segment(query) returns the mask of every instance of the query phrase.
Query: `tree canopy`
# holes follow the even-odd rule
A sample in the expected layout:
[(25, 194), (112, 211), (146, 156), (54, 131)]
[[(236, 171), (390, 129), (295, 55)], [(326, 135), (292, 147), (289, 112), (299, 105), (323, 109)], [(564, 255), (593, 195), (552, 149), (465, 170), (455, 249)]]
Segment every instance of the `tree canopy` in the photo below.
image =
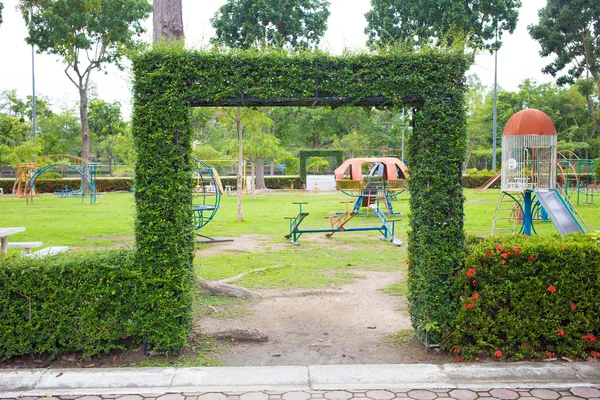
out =
[[(573, 84), (577, 81), (580, 92), (586, 99), (587, 108), (596, 131), (600, 132), (600, 125), (597, 114), (597, 99), (600, 92), (600, 3), (596, 1), (578, 0), (548, 0), (546, 6), (539, 11), (539, 24), (529, 26), (529, 32), (534, 39), (538, 40), (542, 48), (540, 54), (545, 57), (554, 56), (553, 60), (542, 71), (555, 77), (567, 68), (567, 74), (558, 77), (557, 83), (561, 85), (567, 83)], [(591, 75), (592, 79), (588, 81), (584, 80)]]
[(65, 73), (79, 91), (82, 144), (81, 156), (89, 159), (89, 128), (87, 118), (88, 91), (90, 82), (90, 75), (93, 70), (101, 69), (105, 64), (115, 64), (119, 66), (125, 49), (137, 46), (136, 36), (145, 31), (140, 23), (150, 15), (151, 7), (147, 0), (20, 0), (20, 8), (28, 28), (27, 43), (35, 45), (38, 52), (59, 55), (66, 65)]
[(319, 42), (327, 27), (327, 20), (330, 14), (328, 0), (227, 0), (227, 3), (222, 6), (211, 20), (212, 24), (216, 31), (215, 37), (211, 38), (213, 43), (225, 45), (230, 47), (246, 49), (255, 46), (268, 46), (299, 48), (315, 47)]
[(504, 31), (513, 32), (516, 27), (518, 16), (518, 10), (521, 5), (521, 0), (467, 0), (463, 1), (447, 0), (371, 0), (372, 9), (365, 14), (368, 24), (365, 32), (369, 37), (368, 42), (370, 46), (384, 45), (401, 43), (410, 47), (431, 43), (438, 44), (450, 44), (456, 40), (466, 38), (469, 47), (476, 49), (492, 49), (501, 43), (494, 40), (497, 32), (499, 39)]

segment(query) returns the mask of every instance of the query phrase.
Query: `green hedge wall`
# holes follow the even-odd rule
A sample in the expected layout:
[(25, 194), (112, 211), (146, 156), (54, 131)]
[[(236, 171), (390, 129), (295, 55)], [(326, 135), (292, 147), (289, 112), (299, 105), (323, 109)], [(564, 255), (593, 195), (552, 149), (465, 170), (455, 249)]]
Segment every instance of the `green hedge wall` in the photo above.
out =
[[(55, 193), (62, 189), (63, 190), (67, 185), (71, 190), (80, 188), (80, 181), (75, 179), (52, 179), (48, 180), (44, 179), (38, 179), (35, 184), (36, 192), (39, 193)], [(133, 178), (98, 178), (96, 181), (97, 192), (129, 191), (133, 185)], [(14, 183), (14, 179), (8, 179), (4, 180), (0, 180), (0, 187), (4, 189), (4, 194), (11, 194)]]
[(23, 257), (0, 257), (0, 360), (15, 356), (38, 353), (83, 352), (88, 356), (124, 346), (125, 339), (134, 344), (141, 341), (140, 326), (138, 322), (138, 303), (150, 300), (153, 293), (142, 290), (139, 271), (134, 262), (133, 251), (101, 251), (59, 255), (42, 259)]
[(463, 203), (460, 166), (465, 154), (464, 75), (471, 61), (461, 52), (429, 50), (421, 52), (401, 53), (396, 50), (374, 54), (348, 54), (333, 56), (320, 52), (288, 53), (284, 51), (229, 51), (219, 50), (199, 52), (167, 47), (142, 54), (134, 59), (134, 109), (132, 128), (138, 151), (138, 164), (136, 168), (136, 239), (139, 263), (144, 267), (149, 290), (164, 294), (164, 301), (144, 305), (148, 316), (144, 327), (149, 343), (155, 347), (175, 347), (183, 343), (186, 331), (191, 324), (190, 301), (192, 246), (192, 231), (190, 210), (191, 190), (189, 174), (190, 133), (188, 115), (190, 106), (236, 106), (253, 105), (276, 106), (296, 98), (304, 105), (325, 104), (363, 104), (393, 107), (413, 105), (418, 111), (408, 156), (411, 173), (411, 229), (409, 240), (411, 318), (417, 329), (445, 324), (455, 302), (445, 284), (463, 261), (462, 209)]
[(334, 165), (340, 166), (344, 160), (344, 154), (342, 150), (300, 150), (299, 154), (300, 162), (300, 176), (301, 182), (306, 183), (307, 175), (307, 159), (310, 157), (333, 157), (335, 160)]
[(453, 281), (453, 289), (460, 299), (455, 323), (446, 330), (445, 347), (458, 356), (470, 359), (484, 355), (494, 358), (510, 358), (515, 359), (560, 356), (574, 356), (587, 357), (589, 352), (600, 350), (600, 344), (597, 340), (600, 335), (600, 247), (595, 239), (585, 235), (554, 236), (548, 237), (538, 237), (509, 236), (486, 240), (474, 239), (468, 247), (468, 254), (465, 266), (458, 271)]

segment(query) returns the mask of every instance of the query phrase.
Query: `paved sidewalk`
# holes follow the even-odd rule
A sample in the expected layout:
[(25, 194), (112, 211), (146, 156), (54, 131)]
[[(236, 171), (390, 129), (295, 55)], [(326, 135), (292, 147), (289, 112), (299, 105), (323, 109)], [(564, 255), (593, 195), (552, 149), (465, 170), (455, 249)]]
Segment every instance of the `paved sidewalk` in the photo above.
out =
[(387, 365), (356, 365), (292, 367), (234, 367), (212, 368), (152, 368), (36, 370), (0, 370), (0, 398), (54, 398), (64, 400), (96, 400), (109, 399), (132, 400), (269, 400), (273, 399), (296, 400), (321, 399), (398, 399), (431, 400), (449, 398), (460, 400), (525, 399), (557, 400), (600, 399), (600, 363), (508, 363), (431, 365), (417, 364)]

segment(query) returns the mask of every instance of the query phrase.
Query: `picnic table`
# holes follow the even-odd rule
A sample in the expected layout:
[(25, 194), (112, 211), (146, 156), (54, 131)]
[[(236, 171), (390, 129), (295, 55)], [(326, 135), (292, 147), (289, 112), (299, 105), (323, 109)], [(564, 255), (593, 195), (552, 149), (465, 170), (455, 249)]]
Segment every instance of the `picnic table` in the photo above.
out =
[(8, 236), (12, 235), (13, 234), (23, 232), (25, 231), (25, 227), (11, 227), (7, 228), (0, 228), (0, 240), (1, 244), (2, 254), (5, 255), (7, 254), (8, 242)]

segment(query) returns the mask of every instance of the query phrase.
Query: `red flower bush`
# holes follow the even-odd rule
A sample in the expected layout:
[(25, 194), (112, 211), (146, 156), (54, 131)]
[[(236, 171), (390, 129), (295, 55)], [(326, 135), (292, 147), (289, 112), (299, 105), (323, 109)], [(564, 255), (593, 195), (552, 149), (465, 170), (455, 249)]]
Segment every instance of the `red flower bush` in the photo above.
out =
[(473, 308), (473, 304), (471, 303), (465, 303), (464, 306), (465, 309), (471, 309)]
[(513, 252), (517, 255), (520, 254), (522, 248), (521, 246), (517, 246), (513, 248)]
[(559, 337), (560, 335), (560, 337), (564, 336), (564, 330), (562, 329), (558, 329), (557, 333)]
[(589, 344), (592, 344), (596, 342), (597, 340), (597, 338), (591, 333), (588, 334), (583, 336), (582, 335), (582, 340), (586, 340), (589, 341)]
[(495, 250), (502, 251), (504, 250), (504, 247), (500, 245), (497, 245), (495, 248), (497, 249)]
[(502, 351), (498, 350), (497, 349), (494, 353), (494, 357), (499, 358), (501, 358), (503, 355)]
[(591, 351), (590, 354), (590, 356), (596, 358), (600, 357), (600, 352), (595, 351)]
[(471, 297), (471, 299), (478, 300), (480, 296), (479, 293), (474, 293)]
[(469, 277), (473, 277), (475, 275), (476, 271), (474, 268), (469, 268), (466, 273), (467, 276)]
[(553, 293), (557, 292), (556, 291), (556, 289), (553, 285), (549, 285), (547, 288), (548, 292)]

